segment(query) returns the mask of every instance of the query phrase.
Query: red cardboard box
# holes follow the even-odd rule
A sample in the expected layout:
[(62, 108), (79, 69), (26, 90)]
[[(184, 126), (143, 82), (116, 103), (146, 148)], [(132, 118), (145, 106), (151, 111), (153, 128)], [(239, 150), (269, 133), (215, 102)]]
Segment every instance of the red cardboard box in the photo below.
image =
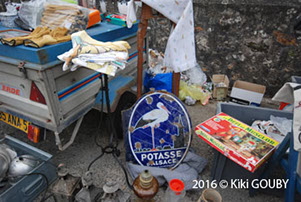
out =
[(233, 161), (250, 171), (253, 172), (272, 154), (276, 147), (279, 143), (275, 140), (253, 129), (249, 126), (228, 115), (224, 113), (221, 113), (196, 126), (195, 131), (196, 134), (214, 148)]

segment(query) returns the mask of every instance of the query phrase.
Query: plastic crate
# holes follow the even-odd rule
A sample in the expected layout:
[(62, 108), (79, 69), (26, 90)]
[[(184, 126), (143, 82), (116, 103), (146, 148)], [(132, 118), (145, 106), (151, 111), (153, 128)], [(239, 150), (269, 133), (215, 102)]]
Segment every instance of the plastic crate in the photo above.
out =
[[(46, 181), (41, 175), (37, 174), (38, 175), (31, 175), (23, 177), (14, 184), (13, 185), (9, 185), (4, 189), (0, 189), (0, 202), (24, 202), (33, 201), (39, 194), (45, 190), (47, 186)], [(29, 145), (14, 138), (9, 136), (4, 139), (4, 143), (14, 148), (18, 155), (22, 155), (26, 154), (31, 155), (40, 160), (42, 162), (30, 173), (40, 173), (44, 174), (47, 178), (50, 185), (57, 177), (56, 172), (56, 168), (51, 162), (52, 155), (49, 154)]]
[[(293, 113), (277, 110), (265, 108), (249, 106), (227, 103), (217, 103), (217, 113), (223, 112), (249, 125), (250, 125), (256, 120), (269, 120), (271, 115), (279, 117), (285, 117), (289, 119), (293, 119)], [(229, 159), (219, 152), (215, 150), (214, 152), (215, 154), (213, 166), (211, 172), (211, 177), (217, 181), (224, 180), (228, 181), (232, 179), (237, 179), (250, 180), (258, 178), (262, 172), (265, 166), (265, 163), (258, 168), (254, 173), (248, 171), (239, 165)]]
[(296, 83), (301, 84), (301, 76), (292, 76), (291, 79), (293, 83)]

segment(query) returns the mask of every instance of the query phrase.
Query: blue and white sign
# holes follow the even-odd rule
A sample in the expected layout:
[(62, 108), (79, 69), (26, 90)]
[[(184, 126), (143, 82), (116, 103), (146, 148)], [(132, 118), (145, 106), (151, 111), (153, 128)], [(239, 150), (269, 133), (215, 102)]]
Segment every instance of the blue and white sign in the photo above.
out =
[(174, 95), (164, 92), (154, 92), (144, 96), (138, 101), (134, 107), (129, 121), (128, 134), (130, 148), (135, 158), (139, 164), (146, 166), (150, 166), (170, 168), (174, 168), (179, 165), (184, 158), (187, 152), (191, 142), (191, 122), (187, 111), (182, 103)]

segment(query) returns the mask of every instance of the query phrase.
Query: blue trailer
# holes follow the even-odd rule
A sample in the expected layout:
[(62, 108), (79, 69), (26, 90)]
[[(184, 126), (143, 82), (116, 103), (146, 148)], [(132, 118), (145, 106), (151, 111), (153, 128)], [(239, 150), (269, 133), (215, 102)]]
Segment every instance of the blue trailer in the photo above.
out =
[[(23, 45), (15, 47), (0, 45), (0, 120), (5, 122), (27, 133), (32, 141), (37, 141), (38, 132), (43, 132), (43, 129), (53, 131), (55, 135), (56, 143), (59, 149), (63, 150), (70, 146), (75, 138), (84, 116), (88, 112), (93, 108), (101, 110), (101, 98), (100, 94), (101, 82), (99, 78), (100, 74), (87, 68), (80, 68), (75, 71), (62, 71), (62, 62), (57, 59), (57, 56), (71, 49), (72, 47), (71, 41), (44, 47), (38, 49), (24, 46)], [(117, 73), (115, 77), (109, 78), (110, 102), (112, 111), (117, 110), (124, 108), (117, 103), (126, 103), (118, 101), (124, 93), (132, 92), (123, 97), (128, 97), (133, 94), (131, 88), (136, 84), (137, 52), (137, 34), (138, 24), (129, 29), (124, 27), (103, 22), (88, 29), (87, 33), (93, 38), (100, 41), (109, 41), (124, 40), (128, 41), (130, 45), (128, 65), (125, 69)], [(63, 145), (60, 139), (60, 134), (63, 130), (74, 122), (77, 122), (70, 138), (69, 142)], [(4, 30), (4, 27), (0, 27), (0, 30)]]

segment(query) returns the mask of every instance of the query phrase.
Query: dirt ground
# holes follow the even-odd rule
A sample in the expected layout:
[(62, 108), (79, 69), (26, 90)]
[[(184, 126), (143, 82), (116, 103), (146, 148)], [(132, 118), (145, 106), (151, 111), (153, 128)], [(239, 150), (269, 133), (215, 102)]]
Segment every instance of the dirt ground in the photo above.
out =
[[(54, 135), (49, 133), (46, 140), (38, 144), (34, 144), (27, 140), (27, 138), (25, 134), (5, 124), (0, 123), (0, 132), (4, 132), (22, 140), (53, 155), (53, 162), (56, 164), (64, 163), (68, 167), (69, 171), (72, 175), (80, 176), (85, 172), (90, 162), (101, 153), (100, 148), (95, 144), (94, 139), (97, 129), (99, 117), (99, 112), (92, 110), (85, 117), (75, 141), (69, 148), (62, 152), (58, 150), (55, 144)], [(120, 183), (122, 189), (129, 192), (126, 185), (124, 175), (117, 163), (111, 155), (105, 155), (93, 165), (91, 170), (94, 174), (94, 184), (102, 187), (107, 176), (113, 177)], [(222, 189), (218, 188), (224, 202), (232, 202), (236, 201), (251, 202), (259, 202), (263, 201), (268, 202), (283, 201), (283, 198), (273, 196), (260, 193), (254, 197), (249, 197), (248, 190), (240, 189), (230, 189), (232, 188)], [(200, 175), (204, 180), (209, 180), (213, 161), (213, 149), (193, 133), (192, 147), (197, 154), (207, 159), (208, 160), (208, 164), (205, 169)], [(208, 105), (202, 106), (198, 103), (194, 106), (186, 106), (189, 112), (192, 120), (193, 128), (199, 123), (215, 115), (216, 111), (216, 101), (211, 101)], [(200, 189), (187, 192), (185, 201), (197, 201), (203, 191)], [(105, 145), (108, 141), (108, 136), (104, 130), (100, 130), (100, 142)], [(125, 163), (125, 153), (122, 141), (119, 145), (121, 152), (120, 160)], [(63, 132), (62, 137), (69, 138), (73, 128), (72, 125)], [(156, 198), (156, 201), (161, 201), (163, 195), (166, 188), (161, 188)], [(265, 107), (274, 107), (268, 99), (265, 103)], [(46, 201), (54, 201), (51, 198)]]

